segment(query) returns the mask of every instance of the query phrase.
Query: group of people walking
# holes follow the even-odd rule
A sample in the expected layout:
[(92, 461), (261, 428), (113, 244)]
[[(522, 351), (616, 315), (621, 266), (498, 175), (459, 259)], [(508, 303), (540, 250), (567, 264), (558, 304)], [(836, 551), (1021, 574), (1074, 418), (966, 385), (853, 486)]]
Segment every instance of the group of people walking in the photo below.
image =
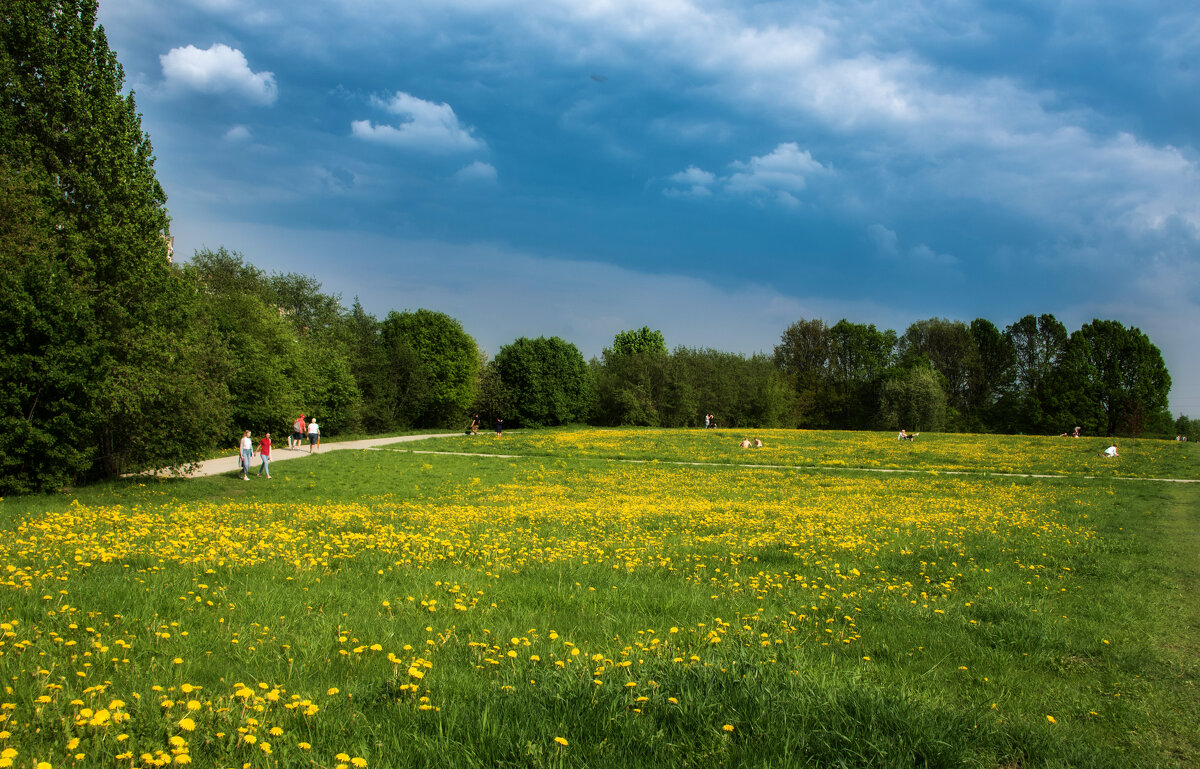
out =
[[(258, 475), (271, 479), (269, 468), (272, 447), (271, 434), (268, 432), (255, 444), (251, 437), (251, 430), (245, 430), (239, 445), (241, 477), (247, 482), (254, 454), (262, 457)], [(301, 450), (306, 435), (310, 453), (318, 449), (320, 444), (320, 426), (315, 417), (308, 418), (302, 413), (293, 423), (293, 430), (289, 437), (288, 448), (292, 450)]]

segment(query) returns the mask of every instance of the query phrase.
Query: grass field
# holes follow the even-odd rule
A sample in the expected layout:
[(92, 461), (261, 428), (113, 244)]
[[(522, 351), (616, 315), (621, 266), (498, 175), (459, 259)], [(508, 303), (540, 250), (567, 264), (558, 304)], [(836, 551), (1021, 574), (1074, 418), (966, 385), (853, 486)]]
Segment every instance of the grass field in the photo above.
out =
[[(730, 432), (590, 430), (426, 440), (420, 450), (504, 453), (509, 457), (378, 451), (334, 452), (275, 465), (274, 480), (219, 478), (133, 482), (0, 502), (2, 534), (0, 766), (391, 766), (1184, 767), (1200, 764), (1200, 693), (1195, 685), (1200, 647), (1198, 485), (1147, 481), (1147, 477), (1197, 477), (1191, 445), (1122, 441), (1120, 460), (1101, 460), (1099, 441), (927, 435), (908, 445), (879, 434), (763, 432), (764, 449), (741, 450)], [(1054, 473), (1054, 479), (988, 473)]]

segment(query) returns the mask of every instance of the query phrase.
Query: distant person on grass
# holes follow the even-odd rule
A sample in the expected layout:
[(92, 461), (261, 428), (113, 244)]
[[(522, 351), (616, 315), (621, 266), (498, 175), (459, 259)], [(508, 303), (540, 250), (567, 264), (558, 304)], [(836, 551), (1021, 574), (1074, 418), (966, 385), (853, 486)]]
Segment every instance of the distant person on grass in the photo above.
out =
[(242, 475), (242, 479), (248, 481), (248, 472), (251, 462), (253, 447), (250, 430), (245, 430), (239, 444), (240, 454), (240, 459)]
[(1112, 443), (1102, 454), (1107, 458), (1115, 458), (1120, 456), (1117, 447), (1115, 443)]
[(261, 458), (261, 464), (258, 476), (262, 477), (265, 473), (267, 479), (271, 478), (269, 470), (269, 466), (271, 451), (271, 437), (269, 431), (259, 442), (258, 452)]
[(495, 421), (495, 437), (499, 439), (502, 435), (503, 425), (503, 419), (498, 417)]
[(1063, 433), (1058, 437), (1068, 437), (1079, 438), (1081, 431), (1081, 427), (1077, 425), (1072, 433)]
[(906, 440), (911, 441), (915, 439), (915, 437), (919, 436), (919, 433), (909, 434), (903, 429), (901, 429), (898, 435), (897, 440), (901, 441)]
[(475, 414), (468, 428), (467, 433), (471, 435), (477, 435), (478, 432), (480, 419), (479, 414)]
[(748, 438), (744, 438), (739, 445), (742, 449), (747, 449), (751, 447), (751, 443)]
[(763, 443), (760, 439), (756, 437), (753, 442), (753, 446), (756, 448), (762, 448), (764, 444)]
[(311, 454), (315, 449), (319, 449), (320, 437), (320, 431), (319, 424), (314, 416), (310, 421), (307, 428), (307, 432), (309, 444), (309, 453)]
[(303, 442), (306, 430), (305, 417), (303, 413), (294, 421), (292, 433), (289, 439), (289, 448), (294, 449), (299, 449)]

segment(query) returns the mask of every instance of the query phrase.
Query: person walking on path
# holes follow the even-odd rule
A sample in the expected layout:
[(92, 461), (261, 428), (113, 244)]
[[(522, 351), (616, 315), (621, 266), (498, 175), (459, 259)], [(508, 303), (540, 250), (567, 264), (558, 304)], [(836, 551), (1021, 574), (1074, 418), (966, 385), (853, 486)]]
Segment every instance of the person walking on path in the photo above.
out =
[(262, 464), (258, 473), (260, 477), (265, 473), (267, 479), (271, 478), (269, 470), (269, 466), (271, 451), (271, 437), (269, 431), (259, 442), (258, 452), (260, 455)]
[(240, 454), (242, 475), (242, 479), (248, 481), (248, 472), (251, 462), (253, 447), (250, 435), (250, 430), (245, 430), (240, 442)]
[(289, 438), (289, 448), (298, 450), (303, 442), (306, 430), (305, 419), (303, 412), (293, 423), (292, 435)]
[(309, 442), (309, 453), (311, 454), (315, 449), (319, 449), (320, 439), (320, 429), (317, 420), (313, 416), (308, 425), (307, 431)]

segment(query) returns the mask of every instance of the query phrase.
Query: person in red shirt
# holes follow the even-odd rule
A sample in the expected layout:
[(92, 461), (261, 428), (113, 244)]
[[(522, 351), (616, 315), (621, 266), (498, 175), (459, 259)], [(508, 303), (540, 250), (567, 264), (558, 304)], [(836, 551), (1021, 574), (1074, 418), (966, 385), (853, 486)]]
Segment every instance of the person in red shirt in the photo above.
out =
[(267, 478), (270, 479), (269, 466), (271, 447), (270, 433), (268, 431), (259, 442), (258, 452), (261, 456), (262, 462), (258, 475), (261, 477), (265, 472)]
[(303, 442), (306, 430), (305, 415), (301, 413), (300, 417), (294, 420), (292, 433), (289, 439), (289, 448), (298, 450), (301, 446)]

